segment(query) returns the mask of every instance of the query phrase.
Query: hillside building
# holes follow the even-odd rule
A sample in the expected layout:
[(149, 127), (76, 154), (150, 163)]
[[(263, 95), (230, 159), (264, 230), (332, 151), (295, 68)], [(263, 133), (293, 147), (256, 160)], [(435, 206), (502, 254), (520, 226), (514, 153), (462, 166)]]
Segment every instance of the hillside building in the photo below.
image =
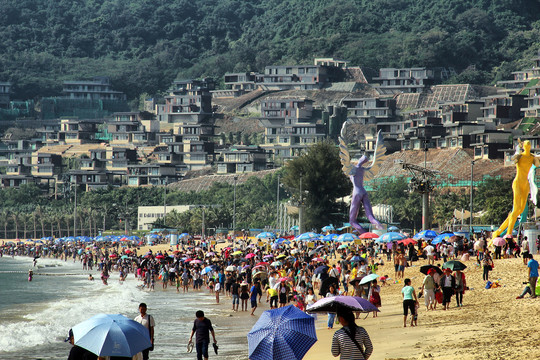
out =
[(65, 98), (72, 99), (102, 100), (115, 100), (126, 101), (126, 95), (122, 92), (113, 90), (109, 77), (95, 77), (89, 81), (64, 81), (62, 93), (63, 93)]
[(8, 108), (9, 106), (10, 100), (10, 96), (12, 84), (9, 82), (0, 82), (0, 108)]
[(264, 99), (261, 103), (261, 116), (260, 121), (265, 128), (264, 137), (264, 144), (260, 146), (265, 149), (273, 152), (274, 160), (281, 159), (285, 161), (293, 158), (299, 155), (311, 145), (325, 138), (327, 134), (326, 125), (317, 123), (313, 116), (313, 101), (305, 98), (292, 98), (288, 99)]

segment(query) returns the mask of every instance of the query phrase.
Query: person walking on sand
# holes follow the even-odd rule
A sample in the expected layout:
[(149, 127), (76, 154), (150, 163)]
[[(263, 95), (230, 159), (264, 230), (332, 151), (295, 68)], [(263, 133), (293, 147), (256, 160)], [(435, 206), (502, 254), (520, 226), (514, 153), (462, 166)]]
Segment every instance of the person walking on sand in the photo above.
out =
[(355, 321), (355, 317), (352, 311), (345, 309), (339, 309), (337, 312), (337, 316), (340, 323), (343, 327), (335, 332), (332, 339), (331, 351), (333, 356), (336, 357), (340, 356), (340, 360), (368, 360), (373, 351), (373, 346), (367, 331), (362, 327), (356, 325)]
[(463, 305), (463, 295), (466, 289), (466, 280), (465, 275), (462, 271), (458, 270), (457, 270), (454, 275), (456, 284), (456, 291), (455, 289), (457, 307), (462, 307)]
[(440, 286), (442, 290), (443, 294), (443, 310), (448, 310), (450, 304), (451, 298), (456, 288), (456, 282), (455, 278), (452, 274), (452, 269), (445, 269), (445, 274), (441, 277), (440, 282)]
[(251, 287), (249, 295), (251, 304), (251, 308), (252, 308), (250, 316), (255, 316), (254, 313), (257, 307), (257, 297), (259, 292), (257, 287), (258, 281), (256, 281), (254, 285)]
[(142, 360), (149, 360), (149, 350), (153, 350), (154, 344), (154, 332), (155, 322), (153, 316), (147, 314), (147, 306), (144, 302), (139, 305), (139, 310), (140, 314), (133, 320), (141, 324), (148, 329), (151, 342), (151, 347), (146, 349), (142, 351)]
[(432, 274), (437, 271), (433, 269), (429, 269), (428, 273), (425, 277), (423, 281), (422, 290), (424, 294), (424, 298), (425, 302), (426, 310), (434, 310), (434, 306), (436, 302), (435, 294), (436, 284)]
[(483, 280), (488, 282), (489, 278), (489, 273), (493, 268), (494, 264), (489, 250), (486, 249), (483, 260), (482, 259), (483, 271)]
[(197, 360), (208, 360), (209, 357), (208, 352), (208, 348), (210, 341), (210, 333), (213, 339), (214, 347), (216, 347), (217, 341), (215, 337), (215, 333), (210, 320), (204, 316), (204, 312), (201, 310), (196, 311), (196, 317), (189, 340), (188, 344), (191, 344), (193, 339), (193, 335), (196, 335), (195, 344), (197, 355)]
[[(369, 290), (368, 298), (369, 298), (370, 303), (379, 308), (381, 307), (380, 288), (379, 284), (378, 286), (377, 284), (377, 280), (373, 280)], [(377, 317), (377, 311), (373, 311), (373, 317)]]
[(531, 298), (536, 298), (536, 286), (539, 274), (538, 272), (539, 264), (534, 258), (532, 254), (529, 254), (528, 259), (529, 257), (529, 260), (527, 264), (528, 269), (529, 284), (531, 291)]
[(406, 327), (408, 313), (409, 309), (411, 313), (411, 319), (410, 323), (411, 327), (415, 326), (416, 305), (418, 301), (414, 288), (411, 285), (411, 279), (408, 278), (404, 280), (404, 286), (402, 289), (403, 304), (404, 318), (404, 327)]

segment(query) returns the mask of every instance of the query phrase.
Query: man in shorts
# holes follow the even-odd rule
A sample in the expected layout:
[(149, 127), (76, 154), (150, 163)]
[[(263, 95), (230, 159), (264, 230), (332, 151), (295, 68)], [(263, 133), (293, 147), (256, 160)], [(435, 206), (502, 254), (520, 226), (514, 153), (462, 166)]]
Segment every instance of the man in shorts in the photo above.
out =
[(196, 334), (196, 338), (195, 343), (197, 354), (197, 360), (208, 360), (208, 347), (210, 340), (210, 333), (213, 338), (213, 342), (215, 347), (217, 342), (215, 337), (215, 333), (210, 320), (205, 317), (203, 311), (200, 310), (196, 312), (196, 316), (188, 344), (192, 344), (193, 335)]
[(255, 317), (254, 313), (257, 307), (257, 302), (258, 290), (257, 286), (258, 282), (257, 280), (252, 287), (251, 286), (249, 297), (250, 295), (251, 307), (252, 308), (251, 315)]

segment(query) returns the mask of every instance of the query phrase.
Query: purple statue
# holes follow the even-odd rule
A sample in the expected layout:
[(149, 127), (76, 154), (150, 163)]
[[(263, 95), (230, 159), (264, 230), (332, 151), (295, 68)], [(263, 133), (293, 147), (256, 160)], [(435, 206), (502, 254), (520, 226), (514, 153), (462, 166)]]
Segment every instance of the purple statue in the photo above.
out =
[(374, 216), (368, 194), (363, 185), (364, 180), (371, 180), (377, 172), (385, 157), (386, 147), (385, 148), (381, 131), (378, 132), (375, 150), (370, 167), (363, 167), (368, 161), (367, 155), (363, 155), (359, 160), (355, 167), (351, 162), (350, 155), (345, 140), (345, 129), (347, 122), (345, 122), (342, 127), (341, 134), (339, 138), (340, 156), (343, 171), (350, 179), (353, 185), (353, 190), (349, 215), (349, 222), (360, 234), (367, 231), (358, 223), (357, 219), (361, 204), (363, 206), (368, 220), (378, 229), (382, 229), (382, 225)]

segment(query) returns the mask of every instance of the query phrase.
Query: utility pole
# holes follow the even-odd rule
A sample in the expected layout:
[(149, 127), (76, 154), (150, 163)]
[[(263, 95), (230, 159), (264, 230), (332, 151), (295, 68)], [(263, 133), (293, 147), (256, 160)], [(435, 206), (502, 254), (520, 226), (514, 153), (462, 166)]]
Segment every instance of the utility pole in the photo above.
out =
[(202, 236), (201, 240), (204, 240), (205, 238), (205, 210), (204, 212), (205, 207), (206, 206), (202, 205)]
[(163, 214), (163, 226), (165, 229), (165, 219), (167, 211), (166, 210), (166, 203), (167, 189), (168, 177), (166, 177), (164, 189), (164, 195), (163, 200), (164, 204), (163, 209), (164, 207)]
[(299, 232), (300, 234), (304, 233), (304, 221), (303, 216), (304, 218), (303, 193), (303, 177), (301, 174), (300, 178), (299, 191), (300, 189), (299, 204)]
[(76, 233), (77, 217), (77, 178), (75, 174), (74, 191), (74, 220), (73, 231), (74, 237), (76, 237)]
[(276, 230), (279, 230), (279, 208), (280, 188), (280, 177), (278, 173), (277, 180), (277, 195), (276, 214)]
[(470, 191), (470, 216), (469, 235), (469, 239), (472, 239), (473, 227), (472, 228), (473, 220), (473, 184), (474, 168), (475, 162), (471, 160), (471, 172)]
[[(238, 176), (234, 176), (234, 184), (233, 203), (233, 234), (236, 229), (236, 188)], [(203, 214), (204, 216), (204, 211)]]

